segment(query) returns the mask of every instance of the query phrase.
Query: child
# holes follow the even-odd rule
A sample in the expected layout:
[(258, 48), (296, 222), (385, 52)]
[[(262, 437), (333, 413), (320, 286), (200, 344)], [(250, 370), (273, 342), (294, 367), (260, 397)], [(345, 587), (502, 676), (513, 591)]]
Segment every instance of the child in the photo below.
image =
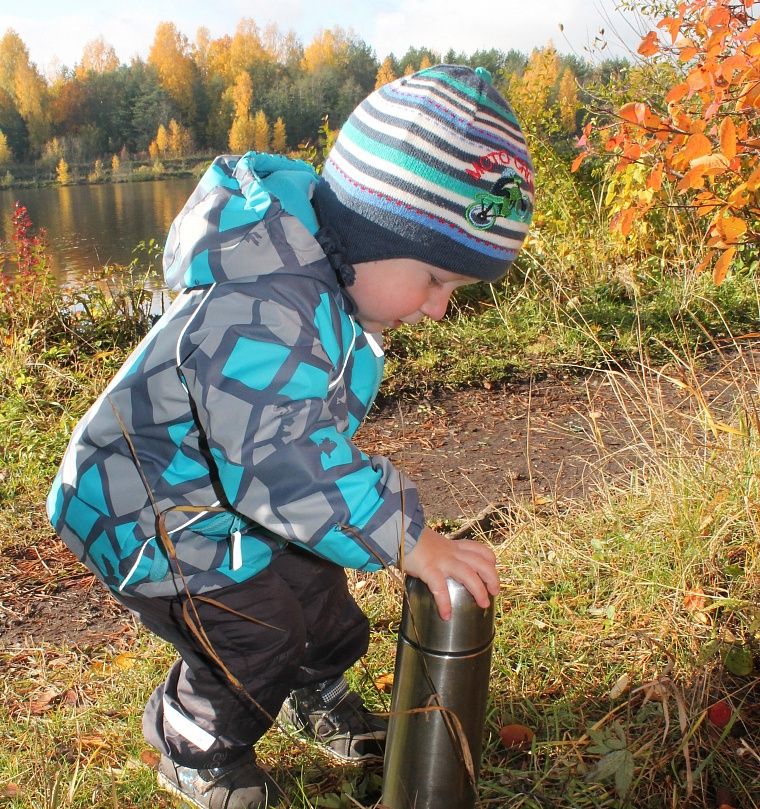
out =
[(393, 564), (428, 583), (443, 618), (450, 617), (446, 577), (461, 581), (483, 607), (499, 589), (494, 556), (486, 546), (468, 540), (452, 541), (426, 527), (415, 486), (385, 458), (366, 456), (350, 441), (375, 398), (384, 365), (379, 331), (442, 316), (456, 287), (503, 276), (521, 246), (528, 224), (501, 216), (487, 233), (469, 227), (464, 213), (477, 194), (492, 189), (506, 166), (514, 169), (532, 199), (533, 173), (520, 127), (485, 70), (441, 65), (392, 82), (370, 95), (345, 123), (320, 177), (305, 163), (267, 154), (217, 158), (171, 227), (164, 257), (166, 281), (179, 295), (76, 428), (47, 502), (51, 522), (69, 547), (147, 627), (175, 646), (181, 657), (148, 701), (143, 720), (144, 737), (161, 752), (159, 782), (192, 805), (214, 809), (261, 809), (278, 804), (281, 793), (250, 752), (282, 708), (282, 716), (339, 758), (354, 761), (382, 755), (385, 727), (348, 688), (343, 673), (368, 649), (368, 622), (348, 593), (344, 567), (370, 571)]

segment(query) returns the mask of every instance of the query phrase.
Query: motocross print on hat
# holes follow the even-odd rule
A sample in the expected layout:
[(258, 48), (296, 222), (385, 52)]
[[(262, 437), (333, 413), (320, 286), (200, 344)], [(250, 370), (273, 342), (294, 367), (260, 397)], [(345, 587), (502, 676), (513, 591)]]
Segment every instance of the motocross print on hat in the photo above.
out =
[(476, 196), (475, 201), (466, 208), (465, 215), (470, 225), (478, 230), (490, 230), (495, 224), (497, 217), (502, 216), (516, 221), (525, 222), (529, 221), (532, 213), (532, 202), (529, 195), (522, 188), (522, 179), (514, 169), (506, 167), (489, 192), (479, 192)]

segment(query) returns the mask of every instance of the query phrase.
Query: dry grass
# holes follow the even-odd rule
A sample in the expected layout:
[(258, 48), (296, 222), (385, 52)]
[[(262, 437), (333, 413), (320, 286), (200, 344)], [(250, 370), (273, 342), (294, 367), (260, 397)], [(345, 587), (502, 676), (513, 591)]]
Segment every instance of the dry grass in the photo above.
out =
[[(584, 425), (596, 488), (593, 498), (572, 504), (523, 502), (495, 515), (481, 539), (495, 547), (503, 575), (479, 806), (540, 808), (713, 807), (730, 789), (734, 807), (760, 807), (760, 711), (758, 704), (760, 633), (760, 420), (757, 358), (737, 339), (730, 360), (700, 369), (687, 352), (674, 353), (668, 367), (654, 369), (642, 349), (637, 369), (606, 373), (626, 430), (612, 437), (591, 414)], [(68, 807), (163, 809), (173, 802), (155, 790), (151, 758), (140, 735), (139, 718), (144, 701), (168, 665), (172, 652), (145, 632), (133, 646), (90, 649), (27, 648), (0, 652), (1, 686), (0, 798), (9, 809), (56, 809)], [(30, 510), (33, 497), (28, 481), (41, 479), (78, 404), (56, 408), (55, 357), (40, 360), (29, 348), (21, 359), (6, 356), (4, 368), (31, 368), (30, 363), (43, 362), (28, 380), (6, 377), (5, 423), (26, 438), (35, 422), (53, 435), (17, 448), (8, 483)], [(275, 729), (260, 744), (260, 756), (287, 790), (292, 808), (378, 806), (378, 774), (332, 766), (318, 751)], [(355, 575), (351, 587), (374, 626), (370, 652), (349, 676), (374, 710), (387, 710), (390, 699), (381, 682), (391, 672), (401, 596), (391, 575)], [(529, 752), (504, 749), (497, 730), (511, 721), (532, 728), (536, 736)], [(728, 724), (719, 728), (706, 713), (721, 700), (731, 709)], [(676, 386), (684, 396), (675, 411), (661, 394), (663, 385)], [(34, 512), (13, 516), (13, 525), (36, 525)], [(75, 377), (71, 396), (89, 388)], [(29, 392), (45, 394), (31, 404), (25, 398)]]

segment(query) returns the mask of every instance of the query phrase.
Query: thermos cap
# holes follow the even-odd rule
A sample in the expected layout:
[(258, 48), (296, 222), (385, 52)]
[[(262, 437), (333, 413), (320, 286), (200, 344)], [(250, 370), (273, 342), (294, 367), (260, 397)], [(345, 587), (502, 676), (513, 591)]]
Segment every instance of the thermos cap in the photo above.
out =
[(401, 633), (409, 642), (423, 650), (441, 654), (474, 652), (487, 647), (493, 641), (494, 629), (494, 598), (490, 602), (490, 606), (486, 609), (479, 606), (464, 585), (451, 579), (446, 579), (452, 606), (452, 616), (447, 622), (440, 618), (433, 596), (428, 587), (419, 579), (407, 575), (405, 584), (406, 596), (402, 614)]

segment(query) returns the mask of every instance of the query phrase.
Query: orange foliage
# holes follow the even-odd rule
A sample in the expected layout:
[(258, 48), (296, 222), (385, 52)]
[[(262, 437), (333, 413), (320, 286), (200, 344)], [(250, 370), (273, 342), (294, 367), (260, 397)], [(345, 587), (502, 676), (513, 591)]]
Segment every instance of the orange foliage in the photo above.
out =
[[(739, 247), (748, 243), (757, 243), (760, 236), (760, 202), (756, 196), (760, 186), (760, 20), (753, 19), (754, 0), (686, 0), (678, 4), (675, 16), (666, 16), (643, 39), (637, 52), (646, 59), (669, 59), (672, 65), (682, 65), (682, 81), (671, 86), (660, 101), (631, 102), (621, 106), (613, 123), (597, 131), (601, 149), (617, 158), (618, 172), (634, 161), (647, 169), (644, 185), (653, 194), (641, 194), (631, 207), (619, 213), (612, 225), (626, 234), (635, 219), (643, 216), (657, 203), (667, 186), (683, 198), (682, 202), (704, 219), (707, 245), (711, 250), (698, 269), (702, 270), (715, 259), (713, 275), (716, 284), (723, 282)], [(572, 165), (575, 171), (587, 155), (601, 151), (589, 142), (592, 126), (587, 127), (579, 144), (582, 150)]]

